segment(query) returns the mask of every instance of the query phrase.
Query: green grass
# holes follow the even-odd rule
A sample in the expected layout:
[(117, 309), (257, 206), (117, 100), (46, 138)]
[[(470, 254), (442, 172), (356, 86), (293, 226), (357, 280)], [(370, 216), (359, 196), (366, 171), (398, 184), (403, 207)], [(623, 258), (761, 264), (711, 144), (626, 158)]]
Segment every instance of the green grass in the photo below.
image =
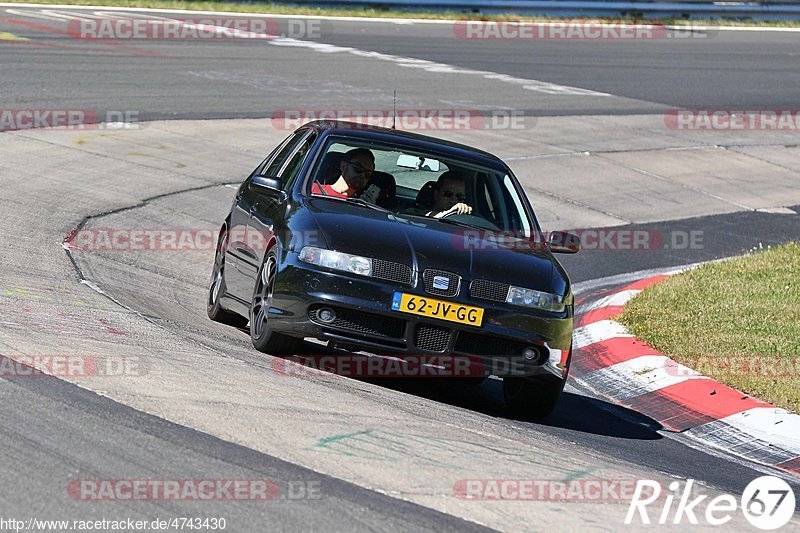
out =
[[(26, 3), (47, 5), (52, 4), (61, 4), (143, 8), (150, 8), (269, 14), (354, 17), (410, 18), (437, 20), (476, 20), (499, 21), (537, 21), (558, 20), (558, 18), (513, 14), (515, 13), (499, 14), (463, 13), (456, 11), (400, 11), (365, 8), (319, 8), (267, 3), (245, 4), (222, 2), (151, 0), (82, 0), (70, 2), (66, 0), (8, 0), (15, 3)], [(682, 25), (698, 25), (702, 24), (734, 26), (800, 27), (800, 21), (763, 21), (662, 19), (659, 23)], [(615, 22), (623, 20), (630, 22), (640, 21), (645, 23), (653, 21), (628, 17), (609, 19)], [(569, 17), (570, 20), (595, 21), (603, 21), (603, 18), (587, 18)]]
[(784, 246), (751, 252), (740, 258), (706, 265), (672, 277), (643, 291), (629, 302), (619, 320), (637, 337), (673, 359), (753, 396), (794, 411), (800, 411), (800, 281), (800, 244), (792, 243)]

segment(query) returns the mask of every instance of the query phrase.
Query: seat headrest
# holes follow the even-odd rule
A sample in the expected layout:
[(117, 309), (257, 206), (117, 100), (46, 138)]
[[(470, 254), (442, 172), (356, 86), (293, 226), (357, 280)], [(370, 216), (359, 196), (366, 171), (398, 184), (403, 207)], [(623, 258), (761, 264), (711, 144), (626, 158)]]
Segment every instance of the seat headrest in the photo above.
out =
[(376, 204), (386, 209), (395, 209), (397, 205), (396, 190), (396, 181), (393, 175), (380, 171), (375, 171), (372, 176), (371, 182), (381, 188), (381, 193), (376, 202)]
[(337, 152), (329, 152), (323, 158), (317, 178), (317, 181), (323, 184), (332, 184), (340, 177), (340, 164), (345, 153)]
[(428, 181), (419, 191), (416, 198), (415, 204), (415, 208), (428, 210), (432, 209), (435, 203), (434, 191), (437, 181)]

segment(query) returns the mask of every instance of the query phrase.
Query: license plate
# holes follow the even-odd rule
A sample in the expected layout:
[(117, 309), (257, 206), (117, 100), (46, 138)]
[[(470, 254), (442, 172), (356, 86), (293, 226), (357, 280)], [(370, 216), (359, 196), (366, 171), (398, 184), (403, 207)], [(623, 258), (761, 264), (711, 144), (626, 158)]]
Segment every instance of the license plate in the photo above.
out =
[(395, 292), (392, 299), (391, 309), (397, 311), (475, 326), (481, 326), (484, 309), (431, 298)]

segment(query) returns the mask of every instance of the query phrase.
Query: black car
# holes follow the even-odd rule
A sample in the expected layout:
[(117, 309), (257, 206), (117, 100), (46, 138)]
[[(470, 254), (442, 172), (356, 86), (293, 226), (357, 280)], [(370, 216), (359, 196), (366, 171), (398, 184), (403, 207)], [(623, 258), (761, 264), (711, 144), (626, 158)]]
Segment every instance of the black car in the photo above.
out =
[(503, 377), (505, 402), (516, 412), (533, 417), (546, 416), (554, 407), (566, 380), (570, 365), (573, 325), (573, 299), (569, 279), (552, 252), (577, 252), (579, 239), (571, 233), (552, 232), (544, 239), (526, 194), (509, 168), (498, 157), (470, 147), (411, 133), (342, 122), (317, 121), (304, 125), (289, 136), (245, 179), (221, 228), (207, 305), (210, 319), (249, 329), (253, 344), (258, 350), (276, 355), (302, 354), (304, 337), (339, 346), (397, 358), (427, 356), (462, 357), (488, 374)]

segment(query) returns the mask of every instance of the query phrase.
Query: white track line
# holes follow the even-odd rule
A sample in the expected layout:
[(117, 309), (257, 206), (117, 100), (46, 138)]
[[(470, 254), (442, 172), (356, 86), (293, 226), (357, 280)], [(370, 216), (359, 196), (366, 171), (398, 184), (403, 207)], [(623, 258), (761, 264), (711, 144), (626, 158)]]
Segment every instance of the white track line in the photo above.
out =
[[(422, 59), (406, 57), (319, 42), (248, 32), (239, 32), (219, 26), (185, 23), (186, 27), (208, 30), (216, 30), (219, 34), (246, 39), (263, 39), (266, 44), (283, 47), (302, 48), (324, 54), (345, 53), (360, 57), (390, 62), (402, 67), (418, 69), (437, 74), (456, 74), (480, 76), (485, 79), (515, 85), (524, 90), (545, 94), (554, 95), (609, 97), (614, 95), (592, 90), (523, 78), (493, 72), (461, 67)], [(27, 15), (17, 9), (5, 10), (19, 16), (27, 16), (60, 20), (79, 19), (86, 17), (55, 12), (49, 5), (50, 9), (38, 9)], [(251, 17), (260, 16), (251, 13)]]
[(581, 309), (581, 314), (583, 314), (603, 307), (614, 306), (624, 306), (628, 301), (641, 292), (639, 289), (630, 289), (617, 292), (599, 299), (586, 307)]
[(581, 377), (594, 387), (618, 401), (623, 401), (652, 392), (692, 379), (708, 379), (697, 372), (662, 355), (644, 355), (609, 366)]
[[(453, 24), (456, 20), (442, 20), (403, 18), (369, 17), (336, 16), (326, 15), (301, 15), (262, 13), (249, 13), (153, 8), (136, 8), (126, 7), (62, 5), (15, 3), (8, 3), (0, 2), (0, 7), (17, 7), (40, 8), (46, 7), (50, 9), (121, 11), (185, 14), (220, 15), (243, 17), (266, 16), (276, 18), (299, 19), (364, 22), (406, 24)], [(787, 32), (796, 33), (800, 32), (800, 28), (767, 27), (755, 26), (676, 25), (663, 25), (667, 29), (689, 30), (700, 31), (712, 31), (716, 30), (725, 31), (767, 32)], [(627, 24), (623, 27), (637, 28), (654, 26), (651, 24)], [(545, 25), (549, 22), (535, 22), (534, 25)], [(469, 20), (468, 14), (464, 14), (464, 21)], [(595, 20), (590, 17), (586, 17), (587, 20)], [(616, 24), (616, 28), (624, 25)]]
[(600, 342), (614, 338), (621, 338), (619, 337), (629, 338), (633, 337), (621, 323), (611, 320), (601, 320), (575, 329), (573, 336), (573, 349), (580, 349), (595, 343)]
[(519, 86), (523, 89), (553, 95), (592, 96), (609, 97), (614, 95), (575, 87), (561, 85), (529, 79), (517, 78), (509, 75), (461, 67), (420, 59), (393, 55), (318, 42), (308, 41), (290, 38), (276, 38), (267, 42), (272, 45), (310, 49), (316, 52), (328, 54), (335, 53), (347, 53), (361, 57), (392, 62), (402, 67), (423, 69), (428, 72), (440, 74), (445, 73), (477, 75), (490, 80), (494, 80)]
[(784, 409), (769, 407), (754, 408), (719, 419), (718, 422), (722, 423), (758, 438), (769, 442), (800, 457), (800, 415), (792, 413)]

